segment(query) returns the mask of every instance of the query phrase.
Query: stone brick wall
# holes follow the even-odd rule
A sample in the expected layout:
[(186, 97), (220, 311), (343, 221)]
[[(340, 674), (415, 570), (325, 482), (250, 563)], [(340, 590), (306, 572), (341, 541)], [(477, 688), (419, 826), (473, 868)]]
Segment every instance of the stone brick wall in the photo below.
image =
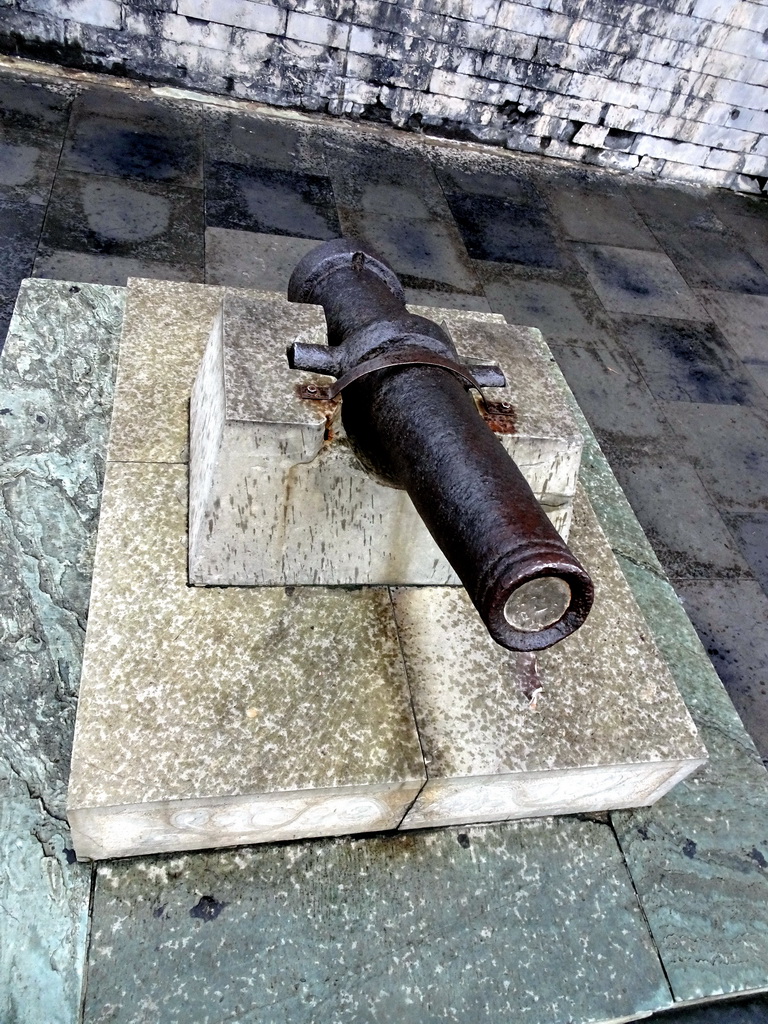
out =
[(0, 50), (77, 66), (138, 76), (279, 105), (388, 122), (404, 128), (467, 139), (670, 179), (760, 192), (768, 180), (768, 3), (764, 0), (463, 0), (394, 0), (0, 0)]

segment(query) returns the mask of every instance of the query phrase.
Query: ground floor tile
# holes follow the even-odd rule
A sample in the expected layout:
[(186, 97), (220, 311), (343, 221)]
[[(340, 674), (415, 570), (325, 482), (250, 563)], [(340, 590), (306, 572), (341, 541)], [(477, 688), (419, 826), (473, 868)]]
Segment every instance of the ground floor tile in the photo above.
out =
[(764, 404), (765, 397), (719, 329), (714, 324), (676, 319), (668, 320), (653, 317), (621, 318), (615, 322), (615, 329), (623, 345), (631, 355), (654, 396), (662, 401), (736, 404)]
[(549, 280), (520, 278), (501, 265), (477, 260), (475, 266), (492, 309), (505, 316), (509, 323), (538, 327), (548, 342), (592, 341), (605, 324), (607, 318), (601, 316), (596, 299), (588, 294)]
[(203, 199), (201, 190), (82, 173), (60, 172), (55, 181), (41, 242), (47, 249), (115, 256), (149, 262), (159, 262), (180, 267), (203, 269)]
[(765, 197), (759, 197), (721, 190), (717, 190), (710, 196), (710, 202), (719, 217), (741, 241), (744, 247), (768, 274), (768, 205), (765, 201)]
[(651, 808), (614, 813), (611, 818), (676, 999), (682, 1001), (766, 987), (765, 963), (768, 959), (768, 840), (764, 837), (768, 778), (758, 753), (703, 648), (672, 586), (665, 580), (648, 543), (581, 414), (577, 412), (586, 439), (581, 478), (659, 648), (666, 657), (710, 756), (708, 764)]
[(669, 257), (665, 253), (608, 246), (577, 245), (576, 255), (597, 294), (608, 311), (649, 316), (678, 317), (694, 320), (706, 320), (708, 317)]
[(203, 112), (203, 126), (206, 158), (211, 161), (225, 161), (231, 164), (326, 175), (323, 151), (323, 137), (326, 132), (335, 133), (335, 129), (326, 124), (321, 127), (316, 123), (278, 116), (255, 115), (240, 109), (225, 109), (210, 107)]
[(634, 444), (642, 444), (650, 439), (661, 437), (666, 429), (664, 417), (633, 362), (618, 342), (607, 333), (595, 334), (592, 341), (581, 344), (563, 344), (552, 342), (550, 346), (567, 381), (592, 428), (601, 440), (609, 439), (615, 442), (630, 441)]
[(761, 408), (733, 405), (713, 405), (685, 402), (667, 403), (661, 405), (681, 448), (692, 462), (709, 495), (717, 504), (719, 511), (734, 514), (768, 511), (768, 413)]
[(768, 321), (768, 296), (742, 294), (731, 292), (705, 290), (697, 293), (701, 302), (727, 339), (734, 351), (745, 361), (755, 361), (768, 360), (768, 341), (766, 337), (766, 325)]
[(45, 214), (45, 207), (36, 203), (14, 199), (12, 190), (0, 189), (0, 294), (15, 298), (22, 279), (30, 276)]
[(409, 220), (384, 214), (366, 215), (355, 209), (344, 206), (339, 208), (342, 231), (346, 236), (360, 239), (369, 245), (391, 265), (405, 287), (420, 289), (454, 290), (466, 294), (482, 294), (481, 287), (454, 223), (450, 220)]
[(613, 182), (609, 185), (602, 180), (594, 184), (572, 182), (566, 174), (552, 178), (546, 193), (547, 202), (557, 218), (565, 237), (572, 240), (601, 245), (629, 247), (635, 249), (660, 249), (659, 243), (635, 211), (628, 199)]
[(558, 246), (545, 209), (526, 201), (467, 193), (447, 193), (447, 200), (469, 254), (473, 259), (518, 264), (533, 268), (558, 269), (564, 265), (564, 258)]
[(361, 135), (334, 133), (325, 144), (325, 160), (333, 185), (334, 194), (340, 207), (357, 211), (364, 218), (388, 217), (405, 222), (451, 220), (444, 192), (427, 156), (417, 148), (393, 144), (385, 139), (375, 140), (371, 134)]
[(339, 237), (340, 232), (332, 185), (329, 177), (292, 170), (286, 170), (214, 161), (206, 165), (206, 226), (210, 227), (323, 240)]
[(537, 162), (489, 147), (451, 148), (434, 147), (429, 153), (429, 160), (444, 193), (489, 196), (523, 202), (546, 209), (542, 197), (550, 188), (550, 183), (537, 181)]
[(753, 256), (741, 244), (739, 239), (731, 235), (723, 228), (716, 230), (708, 225), (703, 229), (687, 226), (681, 231), (677, 225), (670, 225), (665, 231), (656, 230), (661, 244), (692, 288), (710, 288), (726, 291), (764, 295), (768, 294), (768, 275)]
[(75, 82), (52, 78), (42, 81), (17, 77), (6, 68), (0, 74), (0, 122), (3, 141), (15, 145), (43, 147), (56, 151), (60, 149), (67, 127), (71, 104), (78, 87)]
[(611, 466), (658, 557), (668, 576), (678, 579), (746, 578), (751, 575), (750, 569), (741, 554), (737, 543), (727, 527), (691, 464), (676, 454), (670, 446), (653, 446), (645, 452), (630, 448), (622, 450), (608, 443), (606, 450)]
[(726, 219), (731, 228), (740, 240), (744, 248), (753, 257), (766, 273), (768, 273), (768, 221), (760, 217), (733, 216)]
[(116, 863), (99, 868), (85, 1014), (87, 1024), (109, 1017), (113, 1024), (137, 1024), (148, 1005), (157, 1024), (231, 1018), (278, 1024), (330, 1020), (352, 1024), (504, 1020), (548, 1024), (554, 1020), (612, 1020), (669, 1005), (669, 993), (613, 834), (605, 824), (565, 819), (332, 841), (326, 840)]
[(449, 290), (441, 290), (422, 288), (405, 288), (406, 302), (412, 305), (456, 309), (492, 313), (491, 307), (487, 299), (481, 295), (466, 294)]
[(15, 145), (2, 140), (0, 144), (0, 186), (5, 194), (19, 201), (27, 201), (44, 207), (47, 203), (57, 166), (58, 158), (58, 150), (21, 143)]
[(320, 244), (316, 239), (295, 237), (213, 227), (207, 227), (206, 232), (206, 283), (256, 289), (263, 291), (279, 291), (285, 293), (292, 271), (306, 253)]
[(754, 380), (764, 394), (768, 396), (768, 359), (764, 360), (744, 360), (745, 369)]
[(763, 757), (768, 761), (768, 598), (758, 583), (750, 580), (710, 581), (676, 582), (676, 587), (704, 645), (740, 716)]
[(768, 513), (756, 513), (751, 515), (728, 517), (726, 521), (755, 577), (768, 594)]
[(128, 257), (58, 250), (40, 247), (37, 252), (32, 273), (34, 277), (50, 279), (118, 286), (124, 286), (129, 278), (144, 278), (174, 281), (201, 281), (203, 274), (198, 268), (185, 266), (179, 267), (159, 262), (154, 262)]
[(68, 131), (61, 155), (61, 166), (63, 170), (174, 184), (202, 188), (202, 108), (198, 105), (182, 105), (155, 97), (107, 88), (91, 88), (80, 93), (73, 102)]

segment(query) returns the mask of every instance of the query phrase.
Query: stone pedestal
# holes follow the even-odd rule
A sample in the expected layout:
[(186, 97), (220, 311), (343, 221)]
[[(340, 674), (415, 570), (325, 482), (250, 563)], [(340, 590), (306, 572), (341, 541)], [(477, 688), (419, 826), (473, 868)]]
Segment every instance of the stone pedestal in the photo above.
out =
[[(313, 836), (605, 809), (651, 803), (707, 756), (584, 497), (578, 496), (571, 543), (597, 581), (599, 598), (585, 628), (540, 658), (539, 677), (532, 680), (530, 663), (495, 646), (459, 587), (342, 587), (189, 587), (187, 575), (186, 405), (224, 290), (132, 280), (128, 291), (111, 442), (103, 500), (74, 750), (68, 808), (78, 857), (98, 858)], [(165, 365), (158, 340), (171, 329), (175, 362)], [(544, 686), (533, 707), (530, 699), (539, 682)]]
[(105, 484), (69, 792), (69, 817), (78, 856), (97, 858), (396, 828), (424, 782), (424, 768), (387, 589), (192, 588), (186, 584), (187, 475), (185, 466), (110, 464)]
[[(321, 345), (326, 339), (322, 308), (242, 296), (228, 296), (216, 317), (191, 397), (189, 582), (198, 585), (458, 584), (458, 579), (417, 514), (407, 492), (380, 484), (361, 468), (347, 441), (340, 418), (341, 399), (322, 403), (298, 397), (299, 384), (326, 378), (287, 369), (285, 346), (296, 339)], [(499, 363), (509, 386), (485, 391), (492, 414), (478, 398), (478, 406), (520, 468), (558, 530), (567, 537), (583, 440), (559, 389), (552, 385), (549, 367), (531, 343), (528, 328), (511, 327), (494, 314), (429, 309), (421, 312), (445, 323), (464, 361)]]
[(651, 804), (702, 763), (707, 756), (668, 669), (650, 636), (645, 621), (583, 491), (577, 490), (569, 546), (588, 569), (595, 584), (595, 602), (586, 622), (575, 634), (537, 655), (508, 652), (490, 640), (463, 588), (398, 588), (393, 591), (395, 614), (426, 766), (427, 782), (400, 827), (411, 828), (601, 810)]

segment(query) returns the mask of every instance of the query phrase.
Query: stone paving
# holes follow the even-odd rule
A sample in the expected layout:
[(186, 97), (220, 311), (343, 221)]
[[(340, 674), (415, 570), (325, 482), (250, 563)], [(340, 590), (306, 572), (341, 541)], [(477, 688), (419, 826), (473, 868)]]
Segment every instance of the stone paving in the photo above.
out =
[[(536, 158), (420, 140), (412, 136), (318, 119), (265, 118), (247, 108), (218, 108), (137, 87), (3, 72), (0, 77), (0, 329), (4, 336), (21, 280), (27, 276), (121, 286), (131, 276), (283, 289), (293, 264), (312, 243), (344, 231), (364, 238), (392, 262), (414, 302), (500, 312), (510, 320), (540, 327), (762, 758), (768, 760), (768, 470), (768, 357), (764, 331), (768, 312), (768, 200), (725, 192), (675, 188)], [(649, 845), (669, 843), (709, 793), (714, 816), (724, 808), (704, 783), (695, 796), (671, 799), (660, 812), (614, 817), (613, 825), (637, 887), (686, 889), (647, 857)], [(60, 751), (45, 717), (10, 752), (39, 750), (36, 772), (18, 791), (45, 800), (55, 822), (66, 777), (67, 743)], [(711, 725), (710, 754), (728, 735), (744, 753), (742, 761), (729, 754), (732, 799), (765, 814), (760, 768), (720, 706), (700, 709)], [(691, 898), (701, 911), (684, 928), (716, 935), (723, 919), (702, 909), (711, 872), (729, 872), (738, 847), (710, 849), (697, 867), (695, 823), (680, 841), (696, 881)], [(767, 1019), (764, 1000), (675, 1011), (680, 1022), (739, 1024)], [(103, 334), (104, 359), (119, 327), (118, 292), (84, 290), (76, 299)], [(99, 931), (93, 937), (94, 977), (102, 988), (88, 1020), (104, 1019), (122, 981), (102, 975), (111, 942)], [(126, 909), (143, 900), (135, 871), (120, 866), (113, 880), (102, 874), (95, 907), (107, 907), (111, 885)], [(32, 1012), (29, 991), (8, 1008), (9, 1020), (68, 1020), (59, 1003)], [(671, 983), (678, 999), (696, 999), (700, 980), (683, 956)], [(168, 861), (147, 921), (163, 921), (165, 889), (183, 884)], [(657, 946), (671, 935), (659, 903), (645, 905)], [(66, 864), (68, 851), (37, 825), (33, 844), (48, 842), (47, 858)], [(202, 890), (191, 918), (214, 922), (221, 912)], [(63, 695), (61, 679), (48, 694), (71, 718), (76, 680)], [(738, 869), (766, 873), (765, 853), (756, 846)], [(650, 554), (635, 557), (627, 542), (626, 572), (648, 573)], [(74, 864), (67, 888), (87, 896), (87, 872)], [(82, 624), (87, 604), (87, 573), (70, 614)], [(58, 932), (40, 924), (40, 940), (55, 961)], [(637, 1004), (655, 1008), (650, 979)], [(58, 764), (52, 800), (42, 777)], [(104, 917), (116, 930), (126, 918), (113, 908)], [(256, 908), (265, 897), (258, 887), (246, 896)], [(134, 922), (127, 946), (143, 941)], [(659, 601), (655, 595), (643, 610), (650, 619)], [(234, 995), (226, 1019), (240, 1019)], [(34, 293), (28, 293), (28, 316), (35, 315)], [(168, 941), (187, 942), (179, 930)], [(671, 946), (664, 963), (676, 962)]]

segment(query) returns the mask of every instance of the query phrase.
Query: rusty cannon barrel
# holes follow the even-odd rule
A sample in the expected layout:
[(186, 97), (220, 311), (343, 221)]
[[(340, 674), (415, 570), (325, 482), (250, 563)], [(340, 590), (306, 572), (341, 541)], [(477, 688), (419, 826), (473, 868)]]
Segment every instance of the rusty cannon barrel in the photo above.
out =
[(337, 377), (332, 386), (306, 385), (300, 390), (305, 398), (331, 398), (343, 390), (342, 421), (351, 445), (363, 466), (386, 484), (406, 489), (429, 531), (465, 587), (494, 641), (513, 651), (540, 651), (569, 635), (584, 622), (593, 601), (592, 580), (544, 514), (525, 478), (480, 414), (467, 387), (501, 386), (506, 382), (497, 366), (462, 366), (450, 336), (436, 322), (407, 312), (402, 286), (388, 264), (358, 244), (340, 238), (311, 250), (294, 269), (288, 288), (289, 300), (323, 305), (327, 324), (329, 346), (295, 343), (288, 351), (289, 366)]

